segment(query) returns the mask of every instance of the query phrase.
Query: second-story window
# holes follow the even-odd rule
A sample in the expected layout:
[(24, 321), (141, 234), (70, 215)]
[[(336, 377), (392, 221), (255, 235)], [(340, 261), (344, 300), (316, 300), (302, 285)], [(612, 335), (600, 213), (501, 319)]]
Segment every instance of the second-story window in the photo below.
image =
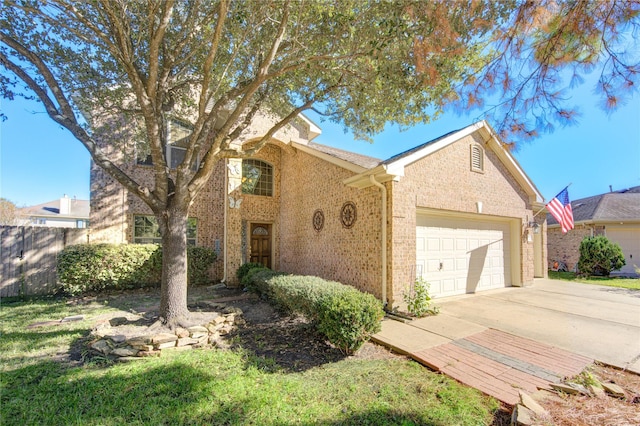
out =
[[(167, 163), (171, 169), (175, 169), (183, 160), (185, 156), (190, 134), (191, 134), (193, 130), (189, 124), (173, 119), (168, 122), (168, 139), (167, 146), (164, 150)], [(151, 156), (150, 154), (143, 159), (138, 159), (137, 163), (144, 165), (151, 165), (153, 164)], [(192, 169), (197, 169), (197, 160), (192, 165)]]
[(260, 160), (254, 159), (246, 159), (242, 161), (242, 193), (264, 196), (273, 196), (273, 170), (271, 165)]

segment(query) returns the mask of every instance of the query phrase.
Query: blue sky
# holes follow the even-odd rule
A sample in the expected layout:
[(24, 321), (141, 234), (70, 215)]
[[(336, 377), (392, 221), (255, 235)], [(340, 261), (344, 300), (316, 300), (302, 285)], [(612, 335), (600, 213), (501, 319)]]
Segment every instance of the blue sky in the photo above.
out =
[[(610, 115), (599, 107), (599, 100), (592, 90), (593, 86), (587, 82), (572, 92), (571, 104), (579, 105), (580, 118), (577, 125), (563, 128), (557, 127), (554, 132), (520, 144), (514, 155), (545, 198), (549, 200), (570, 183), (569, 193), (572, 200), (607, 192), (610, 185), (616, 190), (640, 185), (640, 96), (636, 96)], [(11, 101), (1, 99), (0, 107), (8, 119), (0, 124), (0, 197), (6, 198), (21, 206), (33, 205), (59, 198), (64, 194), (81, 199), (89, 199), (89, 156), (83, 146), (66, 131), (49, 119), (41, 105), (19, 99)], [(373, 144), (354, 140), (352, 136), (344, 133), (341, 126), (312, 117), (324, 131), (316, 142), (384, 159), (456, 129), (467, 126), (476, 120), (474, 115), (461, 116), (451, 113), (428, 125), (418, 126), (402, 133), (391, 127), (376, 137)]]

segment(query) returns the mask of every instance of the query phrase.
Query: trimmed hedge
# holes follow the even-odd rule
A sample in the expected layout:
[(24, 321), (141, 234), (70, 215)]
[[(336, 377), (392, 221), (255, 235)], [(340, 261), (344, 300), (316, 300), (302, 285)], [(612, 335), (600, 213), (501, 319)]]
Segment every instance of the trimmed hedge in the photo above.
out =
[(250, 276), (250, 288), (271, 300), (278, 306), (289, 312), (293, 312), (303, 314), (315, 324), (317, 330), (328, 338), (330, 342), (340, 349), (347, 353), (353, 353), (369, 340), (370, 336), (380, 331), (382, 319), (384, 315), (381, 302), (372, 295), (360, 291), (353, 287), (336, 282), (324, 280), (318, 277), (289, 275), (278, 273), (265, 269), (252, 269)]
[[(161, 282), (162, 270), (162, 248), (153, 244), (124, 244), (120, 245), (112, 244), (84, 244), (68, 246), (58, 255), (57, 266), (58, 277), (64, 291), (72, 295), (109, 290), (117, 290), (158, 286)], [(188, 283), (194, 285), (209, 282), (208, 269), (216, 258), (214, 250), (202, 247), (188, 247)]]
[(252, 263), (246, 263), (242, 265), (238, 268), (236, 272), (236, 276), (241, 283), (242, 281), (249, 272), (250, 270), (255, 269), (268, 269), (263, 264), (254, 262)]

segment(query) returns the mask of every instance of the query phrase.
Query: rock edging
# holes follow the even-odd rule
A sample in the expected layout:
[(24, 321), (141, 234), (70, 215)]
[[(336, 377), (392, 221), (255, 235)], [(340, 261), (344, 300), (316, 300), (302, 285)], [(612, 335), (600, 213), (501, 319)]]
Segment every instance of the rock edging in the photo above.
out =
[(208, 347), (229, 348), (223, 337), (235, 330), (239, 326), (245, 324), (242, 311), (238, 308), (226, 308), (223, 313), (211, 313), (215, 316), (205, 324), (182, 328), (178, 327), (172, 332), (163, 331), (161, 332), (130, 336), (119, 334), (117, 326), (126, 324), (129, 320), (124, 317), (114, 318), (109, 321), (100, 321), (93, 328), (91, 333), (94, 338), (89, 345), (90, 352), (96, 355), (106, 357), (115, 361), (124, 362), (143, 359), (147, 357), (159, 357), (163, 351), (177, 351)]

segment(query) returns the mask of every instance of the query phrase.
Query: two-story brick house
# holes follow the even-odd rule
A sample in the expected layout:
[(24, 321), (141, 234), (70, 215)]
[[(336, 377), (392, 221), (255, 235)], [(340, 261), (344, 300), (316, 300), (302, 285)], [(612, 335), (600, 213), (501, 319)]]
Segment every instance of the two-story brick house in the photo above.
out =
[[(431, 293), (438, 297), (531, 283), (534, 277), (546, 274), (546, 224), (543, 217), (532, 217), (543, 205), (540, 193), (486, 122), (480, 122), (443, 136), (386, 160), (380, 160), (311, 142), (321, 131), (314, 123), (302, 117), (297, 124), (277, 133), (268, 145), (250, 160), (232, 159), (220, 161), (206, 188), (200, 193), (190, 210), (189, 243), (213, 248), (219, 254), (211, 278), (234, 284), (236, 268), (247, 261), (260, 262), (276, 270), (300, 274), (315, 275), (349, 284), (375, 295), (392, 307), (402, 303), (403, 290), (421, 274), (431, 285)], [(154, 219), (145, 205), (97, 167), (91, 166), (91, 240), (130, 243), (159, 241)], [(151, 169), (140, 160), (121, 165), (144, 181), (151, 178)], [(179, 137), (166, 153), (169, 163), (180, 155)], [(244, 138), (248, 143), (261, 136), (267, 128), (257, 126)]]

